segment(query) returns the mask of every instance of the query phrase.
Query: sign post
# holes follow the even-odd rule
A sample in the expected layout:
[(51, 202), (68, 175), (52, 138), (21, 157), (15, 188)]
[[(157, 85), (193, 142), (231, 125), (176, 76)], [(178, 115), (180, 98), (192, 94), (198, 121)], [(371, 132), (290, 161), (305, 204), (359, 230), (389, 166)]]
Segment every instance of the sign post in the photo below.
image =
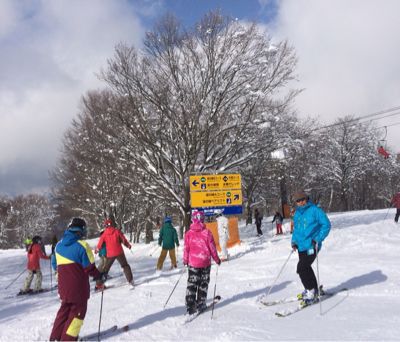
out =
[(192, 209), (197, 208), (203, 210), (207, 216), (213, 215), (219, 212), (227, 215), (234, 214), (242, 214), (242, 203), (241, 176), (240, 174), (216, 174), (214, 175), (196, 175), (190, 176), (190, 185), (191, 205)]

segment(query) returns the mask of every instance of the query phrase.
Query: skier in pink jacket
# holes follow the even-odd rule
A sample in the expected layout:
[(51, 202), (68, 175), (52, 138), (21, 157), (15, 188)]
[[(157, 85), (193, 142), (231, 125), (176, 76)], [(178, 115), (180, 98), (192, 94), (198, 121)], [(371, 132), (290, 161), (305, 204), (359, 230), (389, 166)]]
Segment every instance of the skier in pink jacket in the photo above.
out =
[(194, 315), (196, 311), (201, 312), (206, 309), (206, 303), (208, 287), (210, 279), (211, 256), (218, 265), (222, 263), (218, 256), (215, 243), (211, 232), (206, 229), (204, 222), (204, 213), (200, 211), (194, 211), (192, 214), (192, 223), (189, 230), (185, 233), (183, 263), (189, 267), (188, 272), (188, 278), (186, 296), (186, 305), (188, 315)]

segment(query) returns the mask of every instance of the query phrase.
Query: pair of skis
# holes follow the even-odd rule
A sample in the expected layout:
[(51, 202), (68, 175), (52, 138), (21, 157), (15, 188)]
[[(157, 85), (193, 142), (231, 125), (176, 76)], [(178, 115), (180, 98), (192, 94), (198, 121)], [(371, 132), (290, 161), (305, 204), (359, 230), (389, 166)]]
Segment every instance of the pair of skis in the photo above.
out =
[[(102, 339), (103, 338), (112, 336), (121, 333), (129, 331), (130, 328), (128, 324), (120, 328), (119, 329), (117, 325), (115, 325), (111, 327), (102, 331), (86, 335), (83, 336), (79, 338), (79, 341), (98, 341)], [(192, 322), (197, 317), (205, 312), (210, 310), (213, 306), (221, 300), (221, 296), (217, 295), (218, 296), (215, 296), (212, 302), (208, 304), (206, 308), (200, 312), (198, 312), (194, 315), (185, 321), (185, 324)]]
[(190, 323), (200, 315), (208, 311), (217, 303), (221, 300), (221, 296), (217, 294), (209, 304), (207, 304), (206, 308), (200, 311), (198, 311), (194, 314), (186, 317), (184, 324)]
[[(266, 301), (260, 300), (260, 303), (266, 306), (274, 306), (274, 305), (290, 303), (294, 302), (298, 302), (298, 305), (295, 307), (287, 309), (285, 309), (275, 312), (275, 315), (279, 317), (285, 317), (289, 316), (306, 308), (315, 304), (319, 303), (319, 300), (316, 301), (310, 304), (304, 306), (300, 305), (300, 301), (298, 297), (288, 297), (273, 301)], [(332, 292), (334, 291), (324, 291), (320, 297), (320, 301), (323, 301), (336, 295), (340, 293), (349, 290), (346, 288), (342, 288), (342, 289)]]
[(111, 327), (102, 331), (86, 335), (79, 337), (79, 341), (100, 341), (102, 338), (107, 337), (114, 334), (126, 332), (129, 330), (129, 325), (124, 326), (120, 328), (119, 329), (117, 325), (115, 325)]
[(35, 291), (31, 290), (26, 292), (20, 292), (16, 294), (6, 296), (4, 299), (9, 299), (13, 298), (27, 296), (25, 297), (32, 296), (33, 296), (57, 290), (58, 286), (57, 285), (50, 288), (46, 288), (42, 289), (39, 291)]

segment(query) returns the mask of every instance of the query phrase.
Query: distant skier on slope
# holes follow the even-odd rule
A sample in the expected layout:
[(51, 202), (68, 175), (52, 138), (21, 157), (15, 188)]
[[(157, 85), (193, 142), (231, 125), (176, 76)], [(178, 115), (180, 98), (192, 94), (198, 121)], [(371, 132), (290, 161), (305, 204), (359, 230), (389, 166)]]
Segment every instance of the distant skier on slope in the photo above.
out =
[(43, 253), (41, 245), (42, 240), (40, 236), (35, 236), (32, 239), (32, 243), (28, 247), (27, 254), (28, 262), (27, 264), (28, 274), (25, 280), (23, 288), (20, 290), (19, 294), (24, 294), (28, 293), (32, 291), (30, 288), (33, 278), (36, 274), (36, 279), (34, 287), (33, 292), (40, 292), (42, 289), (42, 273), (40, 267), (40, 259), (50, 260), (50, 258)]
[(308, 198), (307, 194), (303, 191), (297, 191), (292, 197), (297, 206), (294, 216), (294, 230), (292, 236), (291, 244), (293, 249), (298, 251), (299, 259), (297, 266), (297, 272), (305, 289), (301, 295), (302, 299), (301, 305), (307, 305), (311, 304), (317, 299), (318, 291), (318, 284), (313, 270), (311, 266), (316, 257), (316, 253), (320, 251), (322, 243), (329, 233), (331, 225), (329, 220), (323, 210), (312, 203)]
[(103, 281), (102, 275), (95, 266), (93, 253), (86, 241), (82, 240), (86, 233), (86, 222), (80, 218), (73, 218), (61, 241), (56, 245), (55, 252), (56, 257), (53, 266), (58, 272), (58, 291), (61, 302), (61, 306), (57, 313), (49, 340), (52, 341), (72, 341), (77, 340), (87, 309), (87, 303), (90, 296), (90, 292), (89, 275), (97, 280), (97, 284), (101, 284)]
[(200, 313), (206, 309), (206, 302), (209, 282), (210, 280), (211, 256), (218, 265), (222, 263), (218, 256), (215, 243), (211, 232), (206, 229), (204, 222), (204, 213), (196, 210), (192, 215), (192, 223), (189, 230), (186, 232), (184, 240), (184, 248), (183, 263), (188, 266), (188, 278), (186, 296), (185, 301), (188, 315), (194, 315), (196, 311)]
[(283, 217), (280, 213), (279, 211), (276, 211), (272, 221), (273, 222), (271, 223), (276, 222), (276, 235), (280, 235), (283, 234), (282, 229)]
[(262, 216), (258, 210), (257, 207), (254, 212), (255, 222), (257, 230), (257, 236), (262, 236), (263, 234), (261, 229), (261, 225), (263, 217)]
[[(122, 245), (123, 243), (127, 248), (131, 249), (131, 245), (128, 241), (125, 236), (120, 230), (115, 227), (114, 218), (109, 216), (104, 222), (105, 227), (106, 227), (104, 232), (101, 236), (97, 244), (96, 253), (102, 248), (104, 241), (106, 245), (106, 259), (104, 267), (100, 271), (107, 275), (109, 271), (115, 260), (117, 260), (122, 268), (126, 278), (129, 283), (132, 287), (134, 283), (131, 268), (127, 261)], [(101, 287), (96, 287), (97, 290), (101, 290)]]
[(400, 214), (400, 192), (397, 192), (393, 197), (391, 201), (391, 205), (395, 207), (396, 208), (396, 212), (394, 220), (397, 224)]
[(165, 259), (168, 253), (170, 257), (171, 261), (171, 269), (177, 268), (177, 263), (176, 259), (175, 246), (179, 248), (179, 243), (178, 236), (176, 230), (172, 225), (172, 220), (170, 216), (166, 216), (164, 219), (164, 223), (161, 228), (159, 234), (158, 243), (162, 248), (159, 258), (157, 262), (157, 270), (162, 270)]

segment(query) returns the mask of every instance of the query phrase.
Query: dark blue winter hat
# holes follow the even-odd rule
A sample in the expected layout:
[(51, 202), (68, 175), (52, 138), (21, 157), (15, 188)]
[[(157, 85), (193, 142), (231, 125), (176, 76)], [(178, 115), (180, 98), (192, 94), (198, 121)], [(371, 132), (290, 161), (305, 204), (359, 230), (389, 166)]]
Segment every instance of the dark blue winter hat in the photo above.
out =
[(172, 220), (170, 216), (166, 216), (164, 219), (164, 223), (168, 223), (172, 222)]
[(86, 235), (86, 223), (84, 219), (74, 217), (68, 227), (68, 230), (72, 232), (79, 232), (83, 235)]

